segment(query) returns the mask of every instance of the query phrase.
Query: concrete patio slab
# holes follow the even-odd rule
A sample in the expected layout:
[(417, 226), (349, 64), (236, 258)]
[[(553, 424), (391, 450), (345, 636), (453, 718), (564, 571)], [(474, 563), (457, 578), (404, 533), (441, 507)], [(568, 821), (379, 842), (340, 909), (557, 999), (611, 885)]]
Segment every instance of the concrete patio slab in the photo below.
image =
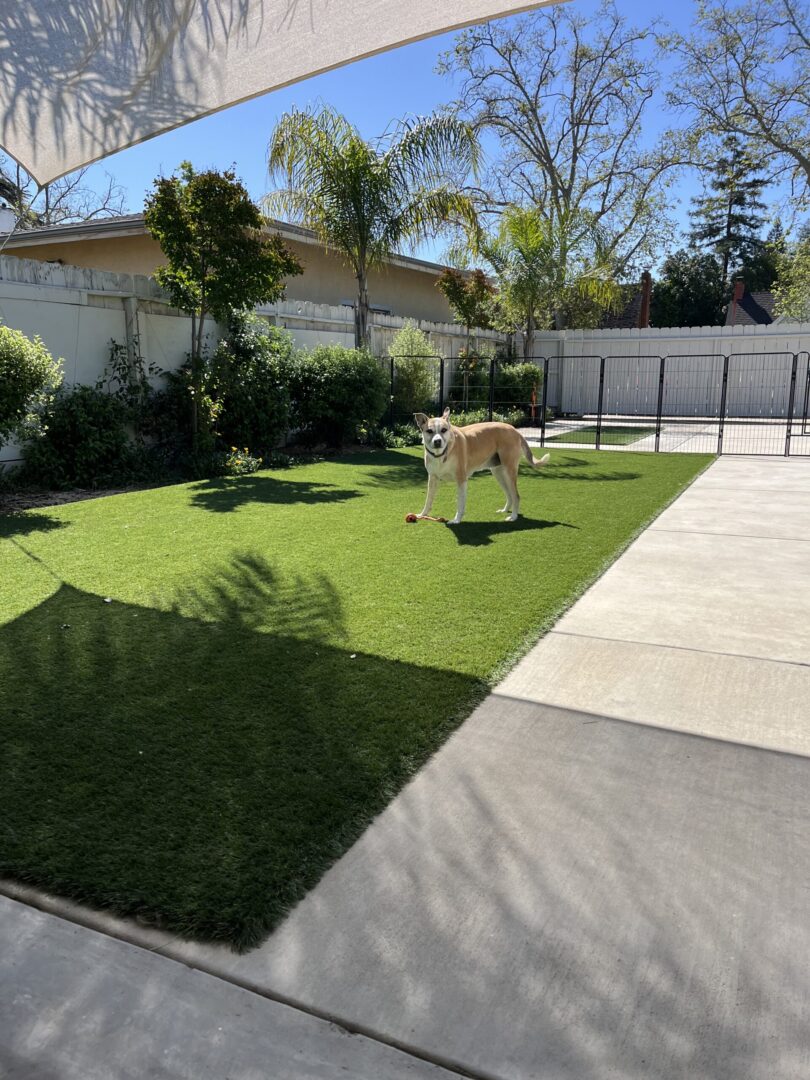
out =
[[(810, 545), (802, 541), (737, 536), (732, 515), (728, 516), (730, 535), (647, 530), (554, 628), (566, 633), (800, 663), (810, 662), (810, 586)], [(762, 518), (768, 518), (768, 507), (763, 507)]]
[(700, 487), (705, 488), (743, 488), (762, 491), (766, 493), (791, 491), (806, 494), (810, 488), (810, 458), (790, 457), (735, 457), (724, 456), (714, 463), (710, 469), (700, 478)]
[(810, 884), (810, 760), (492, 696), (433, 759), (263, 947), (243, 957), (186, 948), (188, 961), (212, 963), (240, 981), (262, 985), (327, 1014), (361, 1019), (365, 1027), (458, 1063), (474, 1075), (516, 1080), (794, 1080), (810, 1073), (810, 978), (805, 960), (810, 946), (807, 894)]
[(620, 719), (740, 743), (810, 756), (810, 665), (790, 664), (739, 656), (552, 632), (544, 639), (543, 648), (520, 663), (498, 687), (498, 693), (523, 700), (603, 714)]
[(335, 1080), (339, 1077), (354, 1080), (450, 1080), (453, 1074), (303, 1013), (167, 959), (0, 897), (0, 1075), (6, 1080), (242, 1080)]
[(762, 492), (755, 490), (704, 485), (697, 485), (662, 514), (651, 526), (652, 531), (680, 531), (810, 541), (810, 486), (807, 491), (793, 490), (789, 491), (773, 490), (768, 493), (767, 515), (763, 515)]

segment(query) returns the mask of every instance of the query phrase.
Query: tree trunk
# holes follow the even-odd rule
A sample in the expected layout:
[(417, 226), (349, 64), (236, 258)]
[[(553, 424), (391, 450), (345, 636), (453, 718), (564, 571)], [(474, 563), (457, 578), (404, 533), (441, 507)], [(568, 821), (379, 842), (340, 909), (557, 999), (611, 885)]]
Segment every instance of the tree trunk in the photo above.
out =
[(524, 333), (524, 360), (530, 360), (534, 355), (534, 344), (536, 324), (533, 312), (529, 311), (527, 315)]
[(370, 349), (369, 306), (369, 299), (367, 285), (367, 276), (364, 268), (359, 270), (357, 274), (358, 288), (358, 294), (355, 312), (355, 347), (359, 349)]
[(192, 311), (191, 320), (191, 335), (192, 339), (191, 354), (191, 413), (192, 447), (193, 452), (196, 456), (199, 446), (199, 424), (198, 401), (199, 367), (197, 351), (198, 347), (197, 321), (198, 317), (196, 313)]

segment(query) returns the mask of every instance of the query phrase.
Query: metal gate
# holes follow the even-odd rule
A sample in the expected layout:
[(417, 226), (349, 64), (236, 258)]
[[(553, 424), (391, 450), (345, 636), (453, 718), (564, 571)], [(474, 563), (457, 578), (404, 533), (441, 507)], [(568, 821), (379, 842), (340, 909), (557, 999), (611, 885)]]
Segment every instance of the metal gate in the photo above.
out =
[(390, 384), (390, 404), (384, 421), (391, 426), (412, 425), (414, 410), (440, 413), (446, 405), (462, 424), (497, 418), (519, 426), (530, 441), (549, 445), (644, 452), (682, 452), (757, 455), (810, 456), (810, 352), (795, 352), (621, 356), (535, 357), (518, 362), (535, 366), (536, 377), (511, 379), (507, 368), (518, 361), (431, 357), (379, 358)]

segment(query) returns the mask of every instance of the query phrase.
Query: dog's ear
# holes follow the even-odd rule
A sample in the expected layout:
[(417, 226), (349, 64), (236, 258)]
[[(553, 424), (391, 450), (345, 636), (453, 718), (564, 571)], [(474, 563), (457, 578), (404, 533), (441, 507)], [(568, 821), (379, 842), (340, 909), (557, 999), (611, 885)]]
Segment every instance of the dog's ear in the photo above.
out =
[(414, 418), (417, 425), (422, 431), (428, 422), (428, 417), (425, 413), (421, 412), (414, 413)]
[(448, 406), (444, 411), (442, 415), (444, 420), (448, 419), (450, 415), (450, 409)]

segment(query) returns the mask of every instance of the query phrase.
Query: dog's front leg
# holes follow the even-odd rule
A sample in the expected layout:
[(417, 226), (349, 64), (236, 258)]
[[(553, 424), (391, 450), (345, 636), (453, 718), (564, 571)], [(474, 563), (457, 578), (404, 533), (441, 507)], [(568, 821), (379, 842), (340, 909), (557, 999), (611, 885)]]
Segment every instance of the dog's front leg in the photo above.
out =
[(460, 524), (464, 515), (466, 503), (467, 489), (467, 482), (463, 480), (458, 486), (457, 509), (455, 517), (448, 522), (449, 525)]
[(428, 479), (428, 486), (425, 505), (421, 513), (416, 516), (421, 519), (429, 516), (431, 511), (439, 483), (438, 479), (435, 475), (431, 473)]

